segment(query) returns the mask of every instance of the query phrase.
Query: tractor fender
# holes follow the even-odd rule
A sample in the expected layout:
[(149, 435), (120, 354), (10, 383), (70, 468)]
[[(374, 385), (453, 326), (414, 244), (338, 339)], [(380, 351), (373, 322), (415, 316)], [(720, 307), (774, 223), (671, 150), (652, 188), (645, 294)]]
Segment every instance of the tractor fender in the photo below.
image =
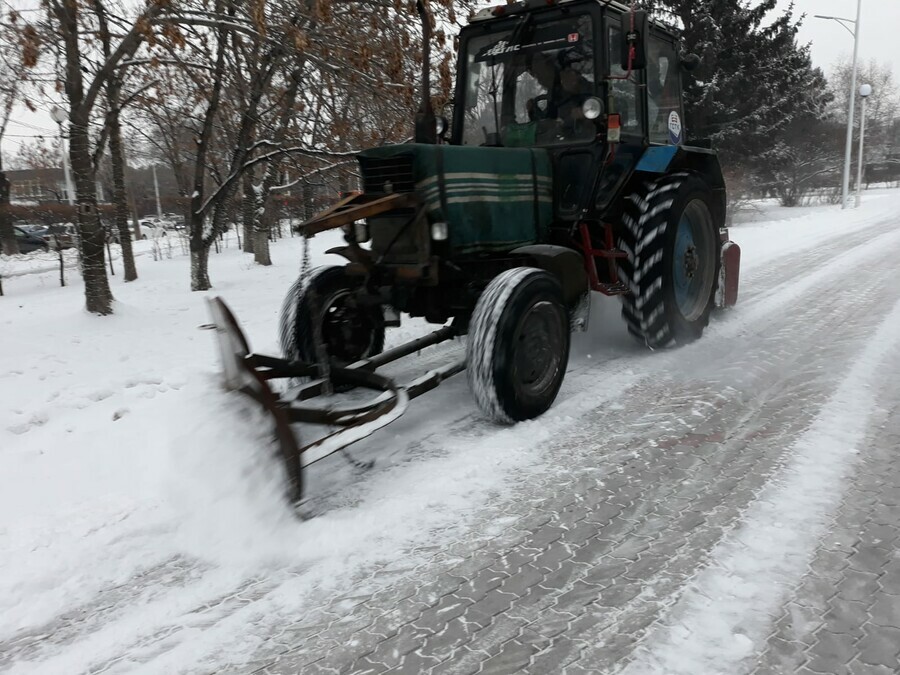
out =
[(714, 221), (717, 227), (724, 227), (726, 220), (726, 202), (725, 181), (717, 153), (713, 150), (706, 148), (686, 145), (684, 146), (654, 146), (647, 148), (637, 165), (634, 171), (652, 174), (663, 174), (667, 175), (681, 171), (688, 171), (700, 177), (710, 187)]
[(689, 171), (701, 177), (711, 190), (710, 195), (714, 222), (717, 228), (723, 228), (726, 223), (726, 189), (725, 182), (718, 156), (714, 150), (689, 146), (683, 146), (675, 156), (671, 169), (673, 171)]
[(713, 150), (706, 148), (691, 146), (651, 146), (645, 150), (634, 170), (638, 172), (661, 174), (670, 174), (678, 171), (687, 170), (702, 176), (707, 183), (714, 189), (725, 188), (725, 183), (717, 153)]
[(519, 247), (511, 251), (510, 255), (527, 257), (535, 267), (546, 271), (556, 277), (562, 286), (564, 300), (572, 315), (573, 323), (577, 326), (588, 323), (586, 317), (581, 317), (589, 303), (589, 284), (583, 256), (572, 249), (560, 246), (545, 244), (533, 244)]

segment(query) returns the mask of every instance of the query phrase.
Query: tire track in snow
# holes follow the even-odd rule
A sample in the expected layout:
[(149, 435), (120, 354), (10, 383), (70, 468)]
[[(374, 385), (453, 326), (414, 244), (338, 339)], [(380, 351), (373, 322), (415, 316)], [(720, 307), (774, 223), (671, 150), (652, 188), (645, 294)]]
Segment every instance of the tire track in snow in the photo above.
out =
[(719, 542), (709, 557), (709, 561), (669, 613), (664, 625), (649, 633), (632, 663), (622, 671), (624, 675), (640, 675), (656, 673), (739, 672), (767, 636), (784, 597), (800, 577), (846, 487), (845, 475), (852, 470), (876, 402), (873, 393), (881, 365), (900, 342), (900, 302), (896, 304), (856, 358), (849, 373), (807, 431), (789, 450), (788, 464), (769, 481), (756, 500), (742, 514), (738, 526)]
[[(837, 375), (819, 368), (819, 363), (838, 363), (863, 335), (873, 316), (871, 311), (891, 289), (882, 283), (855, 294), (845, 287), (825, 313), (805, 303), (778, 332), (761, 325), (736, 345), (719, 341), (711, 352), (702, 342), (686, 349), (660, 354), (659, 382), (641, 383), (628, 395), (628, 415), (608, 411), (589, 423), (587, 432), (568, 441), (589, 451), (564, 454), (559, 461), (566, 473), (599, 464), (615, 469), (601, 480), (611, 487), (610, 498), (622, 514), (617, 524), (598, 524), (597, 538), (608, 542), (601, 557), (575, 556), (586, 565), (580, 574), (574, 574), (560, 593), (594, 593), (601, 598), (586, 613), (572, 614), (565, 635), (573, 643), (571, 660), (580, 659), (586, 672), (603, 673), (628, 651), (630, 638), (651, 624), (694, 572), (698, 558), (718, 540), (782, 460), (787, 445), (804, 431), (818, 404), (824, 400)], [(539, 636), (543, 615), (560, 596), (548, 594), (544, 601), (515, 613), (532, 619), (525, 629)], [(720, 370), (740, 349), (750, 346), (726, 377)], [(835, 319), (842, 318), (860, 324), (835, 336)], [(579, 494), (577, 479), (574, 485), (555, 484), (546, 491)], [(685, 403), (699, 404), (700, 423), (683, 420), (698, 409), (685, 411)], [(798, 414), (790, 408), (799, 398), (808, 404), (809, 414)], [(614, 568), (626, 567), (616, 587), (608, 584)], [(550, 666), (532, 661), (527, 672), (551, 672)], [(611, 505), (591, 503), (591, 498), (574, 508), (597, 507), (608, 512)], [(676, 375), (685, 369), (695, 369), (697, 373), (682, 383)], [(807, 341), (814, 347), (806, 352), (791, 346)], [(544, 510), (557, 513), (565, 503), (556, 502)], [(613, 439), (598, 444), (594, 439), (608, 436), (613, 429)], [(619, 449), (638, 446), (632, 454)], [(732, 383), (731, 388), (717, 385), (721, 381)]]

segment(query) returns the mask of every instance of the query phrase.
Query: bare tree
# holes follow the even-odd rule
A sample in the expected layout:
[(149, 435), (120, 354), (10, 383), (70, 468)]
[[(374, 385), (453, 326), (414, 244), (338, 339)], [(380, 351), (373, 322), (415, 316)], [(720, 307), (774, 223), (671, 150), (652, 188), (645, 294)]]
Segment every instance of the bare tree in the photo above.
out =
[(59, 167), (59, 159), (61, 155), (61, 145), (58, 138), (54, 138), (49, 141), (44, 137), (38, 137), (33, 140), (24, 142), (19, 146), (14, 155), (7, 160), (8, 167), (15, 170), (30, 169), (54, 169)]
[[(866, 145), (871, 157), (876, 160), (881, 160), (886, 157), (892, 145), (891, 136), (895, 119), (900, 118), (900, 92), (889, 64), (881, 64), (873, 60), (866, 63), (860, 63), (857, 79), (858, 84), (868, 83), (872, 86), (873, 91), (867, 103), (866, 138)], [(836, 63), (829, 79), (829, 84), (834, 96), (834, 100), (830, 109), (835, 120), (846, 125), (849, 100), (852, 64), (846, 60)], [(859, 115), (857, 114), (855, 123), (859, 124)]]
[[(88, 311), (102, 315), (111, 314), (113, 298), (106, 273), (105, 260), (105, 233), (101, 224), (97, 208), (95, 148), (101, 143), (91, 137), (91, 123), (96, 115), (101, 96), (115, 77), (122, 62), (132, 57), (152, 32), (154, 23), (164, 11), (166, 4), (150, 0), (137, 11), (132, 20), (121, 14), (111, 17), (104, 11), (97, 12), (99, 5), (91, 1), (91, 12), (77, 0), (48, 0), (48, 32), (58, 37), (61, 67), (69, 116), (69, 155), (75, 186), (77, 210), (77, 224), (81, 246), (86, 305)], [(101, 15), (105, 20), (114, 21), (117, 27), (115, 41), (110, 35), (107, 53), (96, 53), (94, 38), (101, 33)], [(108, 133), (108, 126), (103, 124), (103, 130)]]
[[(146, 61), (155, 67), (157, 83), (136, 101), (140, 117), (151, 122), (144, 138), (184, 179), (190, 202), (191, 289), (209, 289), (208, 251), (235, 210), (239, 192), (244, 197), (240, 209), (245, 226), (245, 248), (251, 248), (259, 264), (270, 264), (268, 246), (275, 219), (272, 198), (298, 184), (328, 176), (340, 177), (348, 187), (356, 182), (349, 167), (356, 152), (363, 147), (410, 138), (417, 98), (414, 85), (421, 62), (421, 27), (413, 5), (367, 0), (337, 3), (326, 0), (284, 0), (277, 2), (222, 0), (188, 0), (171, 9), (170, 39), (149, 46)], [(436, 68), (441, 85), (434, 104), (442, 106), (450, 94), (450, 62), (446, 52)], [(443, 26), (454, 17), (455, 2), (436, 3), (434, 26)], [(445, 46), (446, 34), (434, 30), (436, 45)], [(286, 169), (293, 177), (288, 185), (282, 179)]]
[[(138, 276), (133, 251), (131, 234), (128, 223), (129, 211), (125, 180), (125, 165), (120, 116), (123, 105), (122, 96), (123, 76), (121, 68), (117, 68), (109, 76), (105, 85), (107, 113), (104, 127), (109, 145), (113, 187), (113, 202), (115, 206), (115, 226), (121, 247), (125, 282), (134, 281)], [(103, 58), (108, 61), (112, 54), (112, 38), (109, 27), (106, 8), (102, 0), (93, 0), (98, 26), (98, 35), (102, 45)], [(102, 155), (103, 146), (102, 139), (94, 153), (94, 163), (95, 171)]]
[[(20, 98), (27, 68), (31, 67), (37, 60), (39, 44), (33, 27), (19, 25), (22, 23), (16, 11), (11, 11), (4, 17), (0, 18), (0, 143), (5, 135), (13, 108)], [(8, 208), (10, 201), (10, 183), (4, 171), (2, 154), (0, 154), (0, 249), (4, 253), (10, 255), (18, 253), (18, 247)]]

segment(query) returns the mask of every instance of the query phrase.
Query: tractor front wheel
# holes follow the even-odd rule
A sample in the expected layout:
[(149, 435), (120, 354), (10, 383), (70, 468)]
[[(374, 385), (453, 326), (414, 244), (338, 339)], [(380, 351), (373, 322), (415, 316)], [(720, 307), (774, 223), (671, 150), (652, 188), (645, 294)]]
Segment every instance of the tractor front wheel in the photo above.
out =
[(315, 268), (307, 279), (299, 278), (288, 292), (283, 302), (280, 317), (280, 341), (284, 358), (309, 363), (318, 362), (314, 332), (318, 329), (328, 358), (347, 364), (378, 354), (383, 350), (385, 332), (382, 312), (378, 306), (360, 304), (355, 296), (362, 280), (347, 275), (341, 266)]
[(622, 296), (622, 315), (631, 334), (650, 348), (661, 348), (671, 343), (684, 344), (699, 338), (708, 323), (710, 312), (715, 303), (715, 295), (720, 265), (720, 257), (717, 230), (712, 213), (711, 191), (705, 181), (695, 174), (679, 173), (646, 183), (626, 199), (619, 246), (628, 256), (620, 261), (619, 274), (632, 292)]
[(569, 321), (561, 287), (556, 278), (545, 271), (523, 267), (506, 271), (494, 278), (479, 298), (471, 319), (467, 347), (467, 371), (470, 387), (481, 411), (495, 421), (506, 424), (537, 417), (547, 410), (556, 398), (564, 377), (568, 360), (570, 341)]

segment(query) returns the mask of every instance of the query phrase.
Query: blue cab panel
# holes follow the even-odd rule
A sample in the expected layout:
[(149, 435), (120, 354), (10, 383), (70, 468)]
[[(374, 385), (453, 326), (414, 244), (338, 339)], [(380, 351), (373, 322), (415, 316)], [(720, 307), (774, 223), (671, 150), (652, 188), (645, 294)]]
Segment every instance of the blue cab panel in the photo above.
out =
[(678, 146), (670, 145), (665, 146), (653, 146), (647, 149), (641, 158), (636, 168), (637, 171), (656, 173), (665, 173), (670, 165), (678, 150)]

